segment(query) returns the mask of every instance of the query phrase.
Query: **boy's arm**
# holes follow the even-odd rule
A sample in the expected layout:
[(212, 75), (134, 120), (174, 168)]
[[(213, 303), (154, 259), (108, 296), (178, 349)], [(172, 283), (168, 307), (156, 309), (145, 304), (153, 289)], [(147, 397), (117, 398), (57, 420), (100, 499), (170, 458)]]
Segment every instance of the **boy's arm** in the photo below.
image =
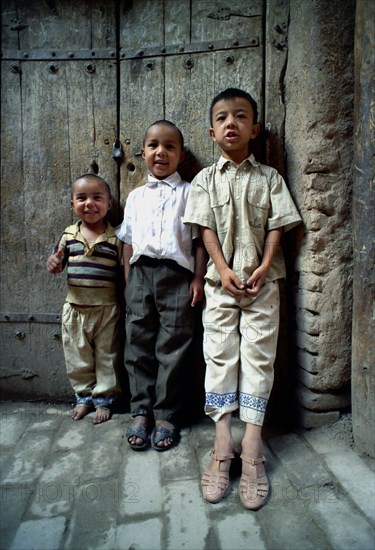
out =
[(252, 296), (257, 296), (266, 279), (268, 273), (271, 266), (274, 255), (279, 246), (283, 232), (283, 228), (281, 227), (268, 232), (265, 242), (264, 248), (264, 252), (261, 264), (253, 273), (246, 283), (247, 287), (246, 294)]
[(130, 260), (133, 254), (133, 249), (132, 245), (125, 243), (124, 242), (123, 249), (123, 258), (124, 268), (125, 282), (127, 282), (130, 268)]
[(195, 263), (194, 276), (191, 282), (190, 287), (190, 294), (192, 298), (191, 306), (194, 307), (198, 302), (203, 300), (204, 292), (203, 293), (204, 280), (204, 276), (206, 271), (207, 255), (205, 248), (201, 239), (196, 237), (193, 242)]
[(227, 264), (223, 255), (220, 243), (216, 234), (213, 230), (207, 227), (201, 227), (201, 233), (203, 242), (208, 253), (215, 265), (220, 277), (223, 288), (229, 294), (234, 297), (240, 297), (245, 295), (245, 286), (239, 278)]

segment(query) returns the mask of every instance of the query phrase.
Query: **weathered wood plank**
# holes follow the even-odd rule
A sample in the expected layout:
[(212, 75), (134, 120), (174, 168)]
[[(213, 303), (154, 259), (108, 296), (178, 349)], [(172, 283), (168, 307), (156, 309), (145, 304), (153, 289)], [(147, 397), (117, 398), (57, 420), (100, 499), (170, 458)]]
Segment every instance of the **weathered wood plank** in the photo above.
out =
[(179, 44), (182, 46), (190, 42), (190, 17), (191, 13), (190, 6), (190, 2), (178, 0), (164, 0), (164, 6), (165, 4), (164, 13), (167, 15), (164, 17), (165, 25), (164, 33), (165, 35), (165, 45), (172, 45)]
[(137, 0), (137, 2), (123, 2), (120, 17), (120, 41), (122, 50), (143, 48), (153, 46), (164, 45), (164, 24), (163, 1), (159, 0)]
[(254, 35), (261, 36), (263, 9), (263, 4), (262, 0), (232, 0), (229, 2), (226, 0), (215, 0), (211, 1), (201, 0), (193, 0), (192, 4), (191, 31), (191, 42), (213, 40), (249, 38)]
[[(95, 172), (108, 181), (113, 195), (117, 197), (116, 173), (117, 169), (116, 163), (112, 156), (112, 147), (117, 135), (117, 120), (116, 115), (117, 103), (116, 80), (116, 69), (115, 62), (104, 60), (97, 60), (89, 64), (82, 61), (67, 63), (66, 68), (66, 80), (63, 84), (67, 91), (67, 117), (66, 122), (69, 132), (69, 149), (70, 179), (74, 179), (79, 175), (86, 172)], [(87, 70), (88, 64), (94, 67), (93, 72)]]
[(90, 0), (90, 2), (78, 2), (74, 0), (56, 0), (49, 2), (19, 0), (15, 12), (16, 18), (22, 28), (18, 31), (19, 37), (19, 47), (24, 50), (33, 49), (90, 49), (115, 47), (116, 40), (115, 13), (115, 0), (109, 0), (105, 2), (100, 0)]
[(139, 59), (121, 62), (121, 67), (120, 132), (120, 140), (124, 145), (125, 159), (121, 166), (121, 193), (122, 201), (126, 200), (128, 193), (143, 182), (146, 174), (145, 164), (141, 156), (141, 151), (143, 144), (143, 139), (146, 128), (155, 121), (164, 118), (165, 114), (164, 107), (164, 58), (159, 58), (145, 60)]
[(72, 398), (73, 392), (67, 377), (63, 361), (63, 355), (61, 343), (61, 331), (59, 325), (55, 325), (31, 323), (0, 323), (0, 337), (2, 345), (0, 372), (1, 398), (6, 399), (40, 399), (54, 397), (59, 399)]
[(209, 125), (208, 111), (212, 96), (213, 86), (212, 75), (213, 65), (211, 53), (202, 54), (174, 56), (166, 59), (165, 80), (165, 90), (166, 116), (179, 126), (184, 135), (187, 148), (191, 150), (202, 166), (213, 162), (213, 145), (208, 133)]
[(24, 199), (23, 156), (23, 134), (21, 88), (21, 75), (12, 71), (8, 62), (4, 61), (2, 65), (1, 140), (1, 215), (0, 219), (1, 235), (0, 290), (1, 306), (3, 310), (15, 311), (22, 306), (27, 298), (25, 291), (25, 281), (27, 277), (28, 267), (25, 254), (27, 238), (26, 228), (24, 222)]
[(1, 24), (1, 45), (2, 49), (18, 49), (18, 30), (20, 23), (18, 19), (17, 9), (15, 0), (11, 0), (2, 3)]
[(265, 96), (266, 100), (265, 109), (265, 118), (264, 123), (267, 129), (267, 139), (266, 143), (267, 155), (267, 162), (276, 168), (283, 176), (285, 172), (284, 165), (284, 136), (285, 114), (285, 105), (284, 74), (286, 69), (287, 57), (288, 26), (289, 12), (289, 0), (267, 0), (265, 60)]

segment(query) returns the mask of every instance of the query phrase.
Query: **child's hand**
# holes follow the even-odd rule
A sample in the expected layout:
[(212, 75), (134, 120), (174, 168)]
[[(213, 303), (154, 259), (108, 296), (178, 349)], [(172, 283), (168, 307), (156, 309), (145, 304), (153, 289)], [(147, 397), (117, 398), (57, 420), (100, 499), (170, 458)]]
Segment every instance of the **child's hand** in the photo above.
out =
[(250, 296), (255, 297), (257, 296), (267, 277), (268, 269), (261, 266), (255, 270), (251, 276), (246, 282), (246, 295)]
[(63, 251), (60, 247), (56, 253), (51, 255), (47, 260), (46, 262), (46, 266), (48, 271), (54, 274), (60, 273), (63, 269)]
[(194, 277), (190, 285), (190, 296), (192, 296), (192, 300), (191, 305), (193, 307), (199, 302), (203, 300), (204, 295), (203, 286), (203, 282), (200, 278)]
[(220, 275), (222, 286), (226, 292), (232, 296), (232, 297), (239, 298), (246, 295), (246, 291), (245, 290), (246, 286), (232, 270), (228, 267), (220, 272)]

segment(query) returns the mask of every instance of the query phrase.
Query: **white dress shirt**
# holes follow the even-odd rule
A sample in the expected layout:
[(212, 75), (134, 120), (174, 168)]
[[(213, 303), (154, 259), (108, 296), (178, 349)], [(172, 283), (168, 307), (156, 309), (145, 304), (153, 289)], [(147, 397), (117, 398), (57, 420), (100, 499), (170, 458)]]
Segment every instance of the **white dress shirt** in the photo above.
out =
[(142, 254), (152, 258), (174, 260), (181, 266), (194, 273), (193, 239), (201, 236), (197, 225), (188, 226), (183, 223), (183, 219), (190, 189), (190, 183), (183, 181), (178, 173), (175, 172), (164, 180), (158, 180), (149, 174), (146, 184), (131, 191), (126, 202), (123, 223), (116, 228), (116, 234), (119, 239), (133, 247), (133, 254), (130, 260), (130, 264), (135, 263)]

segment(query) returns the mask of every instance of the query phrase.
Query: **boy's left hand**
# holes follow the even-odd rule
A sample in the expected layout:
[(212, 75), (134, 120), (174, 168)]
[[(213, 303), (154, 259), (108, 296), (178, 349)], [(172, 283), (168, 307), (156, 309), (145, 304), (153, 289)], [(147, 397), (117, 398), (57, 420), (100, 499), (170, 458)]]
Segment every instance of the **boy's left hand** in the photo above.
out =
[(256, 297), (258, 294), (266, 279), (268, 273), (268, 269), (264, 268), (265, 267), (259, 266), (253, 273), (246, 282), (246, 287), (245, 291), (248, 296)]

